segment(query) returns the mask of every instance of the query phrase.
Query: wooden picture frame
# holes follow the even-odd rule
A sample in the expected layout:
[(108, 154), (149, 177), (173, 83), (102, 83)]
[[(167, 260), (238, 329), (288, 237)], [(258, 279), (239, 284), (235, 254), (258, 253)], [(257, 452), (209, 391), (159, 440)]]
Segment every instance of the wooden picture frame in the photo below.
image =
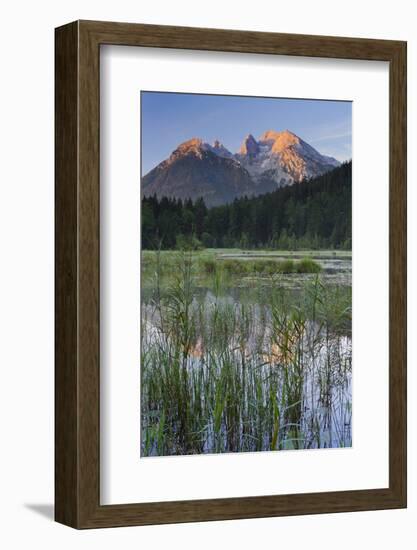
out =
[[(55, 521), (77, 528), (93, 528), (279, 516), (402, 508), (406, 506), (406, 42), (332, 37), (87, 21), (77, 21), (56, 29), (56, 260), (55, 481)], [(297, 56), (384, 61), (389, 62), (390, 109), (389, 148), (389, 444), (389, 488), (316, 493), (116, 505), (100, 505), (99, 490), (100, 485), (99, 450), (100, 441), (99, 268), (99, 64), (100, 46), (106, 44)]]

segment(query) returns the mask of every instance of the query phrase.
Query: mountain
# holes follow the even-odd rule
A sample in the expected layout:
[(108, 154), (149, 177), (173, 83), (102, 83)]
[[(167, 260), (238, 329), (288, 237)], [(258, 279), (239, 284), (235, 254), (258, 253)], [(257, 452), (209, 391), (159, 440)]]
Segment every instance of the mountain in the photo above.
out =
[(255, 182), (260, 183), (267, 181), (272, 181), (279, 187), (299, 182), (306, 178), (312, 178), (324, 173), (340, 165), (336, 159), (322, 155), (306, 142), (288, 130), (280, 132), (269, 130), (262, 135), (257, 142), (250, 133), (245, 139), (236, 157), (239, 161), (249, 172)]
[(184, 200), (190, 198), (194, 200), (202, 196), (207, 206), (211, 207), (231, 202), (236, 198), (247, 196), (255, 196), (320, 175), (340, 165), (336, 159), (322, 155), (311, 146), (293, 133), (287, 130), (280, 132), (268, 130), (257, 141), (251, 133), (246, 137), (237, 153), (233, 154), (217, 140), (211, 145), (198, 138), (191, 139), (179, 145), (168, 158), (142, 177), (142, 195), (175, 198)]
[(175, 198), (184, 200), (190, 198), (194, 200), (200, 197), (204, 198), (206, 205), (215, 206), (233, 201), (237, 197), (248, 195), (253, 195), (254, 183), (248, 172), (223, 145), (216, 141), (213, 146), (203, 143), (201, 139), (194, 138), (182, 144), (171, 154), (169, 158), (161, 163), (142, 178), (142, 195)]

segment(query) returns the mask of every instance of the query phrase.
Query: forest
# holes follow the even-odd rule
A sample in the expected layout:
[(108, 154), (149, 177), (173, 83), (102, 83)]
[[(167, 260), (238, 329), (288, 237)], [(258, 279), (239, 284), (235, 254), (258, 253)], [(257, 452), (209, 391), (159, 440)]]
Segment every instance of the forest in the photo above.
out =
[(247, 249), (272, 248), (283, 250), (351, 249), (352, 165), (351, 161), (320, 176), (258, 196), (235, 199), (232, 203), (208, 209), (202, 199), (181, 201), (174, 198), (165, 198), (147, 197), (142, 199), (142, 250), (162, 249), (237, 248)]

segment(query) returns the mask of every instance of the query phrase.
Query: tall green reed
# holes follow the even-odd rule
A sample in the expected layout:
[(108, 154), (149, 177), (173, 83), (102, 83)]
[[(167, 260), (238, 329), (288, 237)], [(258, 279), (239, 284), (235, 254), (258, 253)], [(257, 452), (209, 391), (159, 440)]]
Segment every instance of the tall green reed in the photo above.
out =
[(349, 332), (351, 315), (349, 291), (324, 285), (319, 274), (296, 295), (281, 285), (279, 274), (271, 276), (268, 304), (241, 299), (234, 301), (225, 292), (223, 271), (214, 270), (212, 274), (210, 299), (197, 292), (196, 278), (198, 274), (191, 251), (175, 255), (175, 269), (164, 288), (161, 282), (164, 268), (161, 257), (157, 252), (152, 301), (142, 306), (141, 419), (142, 433), (141, 451), (144, 456), (161, 455), (273, 450), (350, 445), (351, 400), (350, 395), (351, 354)]

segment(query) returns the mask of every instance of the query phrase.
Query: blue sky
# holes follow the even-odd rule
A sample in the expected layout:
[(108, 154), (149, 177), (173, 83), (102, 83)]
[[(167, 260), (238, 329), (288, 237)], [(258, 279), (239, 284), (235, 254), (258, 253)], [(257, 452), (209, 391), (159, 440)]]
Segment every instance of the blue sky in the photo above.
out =
[(141, 92), (142, 134), (142, 171), (143, 175), (169, 156), (176, 146), (192, 137), (198, 137), (209, 143), (217, 139), (221, 142), (233, 153), (237, 151), (246, 135), (251, 132), (257, 140), (263, 132), (270, 129), (278, 131), (287, 129), (295, 133), (323, 154), (332, 156), (341, 161), (351, 159), (351, 118), (352, 102), (230, 96), (223, 96), (153, 92)]

